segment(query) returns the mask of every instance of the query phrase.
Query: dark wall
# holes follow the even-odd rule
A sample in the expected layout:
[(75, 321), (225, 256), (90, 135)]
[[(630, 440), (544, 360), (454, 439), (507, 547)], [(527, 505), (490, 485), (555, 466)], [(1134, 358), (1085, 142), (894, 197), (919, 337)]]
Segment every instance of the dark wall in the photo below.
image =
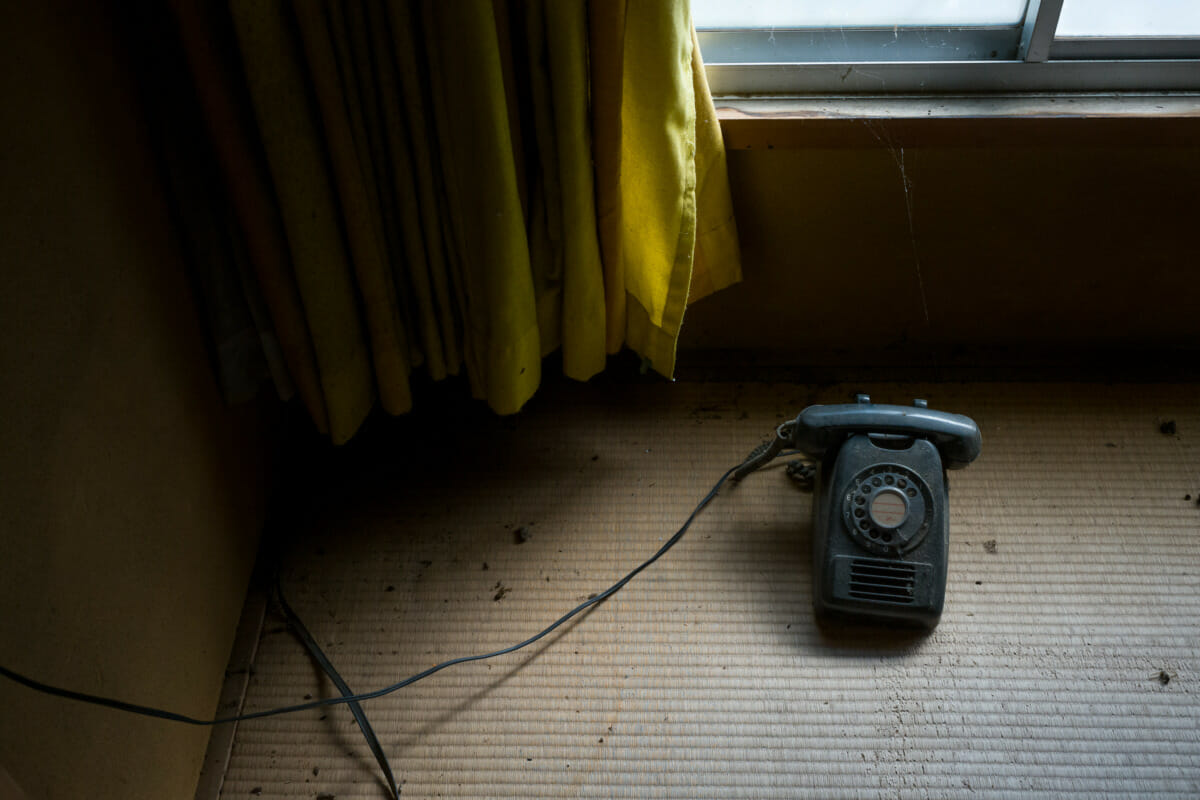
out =
[[(205, 717), (213, 714), (255, 551), (265, 503), (263, 430), (250, 406), (232, 413), (223, 403), (212, 375), (195, 308), (136, 107), (133, 84), (102, 8), (87, 2), (14, 5), (0, 35), (0, 187), (0, 250), (3, 254), (3, 286), (0, 290), (0, 616), (0, 657), (7, 666), (49, 682)], [(32, 798), (191, 798), (209, 731), (56, 700), (0, 680), (0, 762)]]
[(876, 359), (881, 348), (912, 354), (979, 348), (1011, 348), (1029, 354), (1200, 343), (1195, 304), (1196, 229), (1200, 215), (1200, 137), (1190, 121), (968, 119), (901, 122), (725, 120), (729, 165), (744, 260), (745, 282), (693, 305), (685, 321), (680, 349), (768, 349), (803, 360), (829, 358)]

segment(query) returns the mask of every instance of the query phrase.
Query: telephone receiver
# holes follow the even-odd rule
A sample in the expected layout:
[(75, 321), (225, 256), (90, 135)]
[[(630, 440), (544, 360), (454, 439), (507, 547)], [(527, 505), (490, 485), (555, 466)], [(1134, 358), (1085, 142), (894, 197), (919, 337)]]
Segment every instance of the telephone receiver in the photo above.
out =
[(872, 404), (869, 395), (857, 394), (855, 404), (811, 406), (803, 410), (794, 421), (793, 446), (809, 455), (820, 456), (842, 444), (848, 436), (858, 434), (920, 438), (932, 442), (938, 449), (944, 466), (948, 469), (962, 469), (977, 458), (981, 451), (981, 437), (976, 423), (968, 417), (929, 409), (925, 400), (917, 399), (912, 407)]
[(819, 460), (813, 491), (813, 602), (818, 618), (851, 618), (932, 628), (938, 623), (944, 606), (949, 544), (949, 502), (946, 470), (964, 468), (981, 453), (981, 435), (975, 422), (968, 417), (929, 409), (925, 401), (918, 399), (910, 407), (872, 403), (869, 396), (860, 393), (853, 404), (811, 406), (778, 428), (775, 440), (757, 450), (733, 476), (739, 479), (786, 449), (796, 449)]

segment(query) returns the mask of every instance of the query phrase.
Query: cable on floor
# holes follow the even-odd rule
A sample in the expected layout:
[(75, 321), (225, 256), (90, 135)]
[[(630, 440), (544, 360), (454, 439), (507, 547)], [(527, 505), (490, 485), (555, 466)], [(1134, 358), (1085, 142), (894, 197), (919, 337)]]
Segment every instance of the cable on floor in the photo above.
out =
[(33, 679), (0, 665), (0, 675), (33, 690), (54, 696), (140, 715), (197, 726), (210, 726), (259, 719), (335, 705), (348, 705), (385, 777), (388, 789), (394, 799), (400, 794), (385, 753), (361, 707), (361, 703), (393, 693), (451, 666), (494, 658), (520, 650), (542, 639), (585, 610), (602, 602), (618, 592), (636, 576), (653, 564), (680, 541), (696, 518), (717, 496), (720, 490), (732, 476), (735, 482), (763, 466), (774, 456), (798, 455), (797, 450), (781, 451), (778, 446), (772, 446), (760, 445), (741, 463), (727, 470), (695, 507), (678, 530), (651, 556), (603, 591), (584, 601), (532, 636), (513, 645), (485, 653), (454, 658), (440, 663), (381, 689), (355, 694), (341, 677), (284, 597), (281, 584), (276, 580), (276, 596), (290, 628), (341, 693), (341, 696), (212, 719), (201, 719), (171, 711), (50, 685)]

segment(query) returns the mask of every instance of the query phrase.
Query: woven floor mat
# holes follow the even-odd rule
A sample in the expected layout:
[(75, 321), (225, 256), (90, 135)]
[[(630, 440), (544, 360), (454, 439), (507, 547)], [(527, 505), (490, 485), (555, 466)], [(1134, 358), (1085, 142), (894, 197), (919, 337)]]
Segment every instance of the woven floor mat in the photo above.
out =
[[(755, 798), (1200, 795), (1200, 391), (1194, 386), (951, 385), (869, 387), (878, 402), (909, 403), (914, 396), (978, 420), (985, 445), (977, 463), (951, 474), (951, 554), (946, 609), (940, 625), (929, 637), (888, 630), (818, 628), (811, 611), (810, 499), (777, 465), (724, 490), (675, 549), (616, 595), (527, 651), (453, 668), (365, 706), (408, 797)], [(462, 450), (419, 464), (399, 445), (392, 460), (354, 474), (312, 502), (282, 575), (290, 600), (355, 691), (377, 689), (447, 658), (486, 651), (520, 641), (636, 566), (671, 535), (720, 475), (809, 402), (845, 402), (852, 388), (752, 384), (548, 388), (521, 415), (455, 441)], [(221, 797), (385, 798), (374, 762), (345, 706), (244, 723), (238, 729)], [(275, 616), (267, 619), (246, 710), (336, 695)]]

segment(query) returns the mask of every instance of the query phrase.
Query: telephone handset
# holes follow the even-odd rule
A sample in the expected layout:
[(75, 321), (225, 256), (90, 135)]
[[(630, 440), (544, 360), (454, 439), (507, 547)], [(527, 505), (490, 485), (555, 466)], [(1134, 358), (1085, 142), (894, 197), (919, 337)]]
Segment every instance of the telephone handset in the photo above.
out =
[(796, 448), (814, 457), (840, 445), (848, 435), (859, 434), (916, 437), (931, 440), (937, 447), (947, 469), (958, 469), (967, 466), (980, 454), (981, 438), (975, 422), (968, 417), (928, 409), (926, 402), (918, 399), (912, 407), (872, 404), (868, 395), (859, 394), (854, 404), (807, 407), (794, 421), (793, 443)]
[(794, 449), (820, 459), (813, 490), (813, 600), (818, 616), (845, 616), (912, 624), (935, 627), (943, 609), (949, 549), (948, 487), (945, 470), (965, 467), (979, 455), (982, 441), (976, 423), (966, 416), (930, 410), (922, 399), (910, 407), (872, 404), (868, 396), (860, 394), (854, 404), (807, 407), (793, 420), (780, 426), (775, 441), (755, 453), (734, 477), (743, 477), (784, 449)]

